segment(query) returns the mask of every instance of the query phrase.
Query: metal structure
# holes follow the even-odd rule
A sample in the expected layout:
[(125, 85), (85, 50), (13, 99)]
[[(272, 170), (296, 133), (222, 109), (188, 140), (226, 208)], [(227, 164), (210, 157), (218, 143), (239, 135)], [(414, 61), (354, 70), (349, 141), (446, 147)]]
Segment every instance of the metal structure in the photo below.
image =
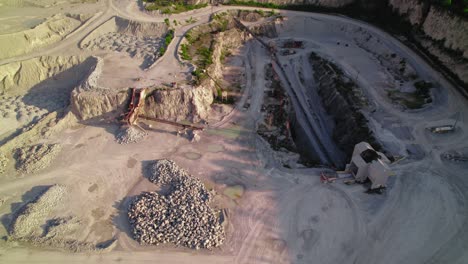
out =
[(383, 153), (375, 151), (370, 144), (366, 142), (362, 142), (355, 145), (352, 158), (350, 163), (346, 165), (346, 171), (350, 172), (354, 178), (356, 182), (364, 182), (368, 179), (372, 182), (371, 189), (385, 188), (388, 177), (394, 174), (391, 170), (388, 165), (390, 161)]
[(128, 125), (133, 126), (131, 125), (136, 125), (138, 121), (139, 112), (144, 102), (144, 99), (146, 95), (146, 90), (145, 88), (141, 89), (131, 88), (132, 93), (128, 108), (128, 112), (124, 115), (124, 120)]
[(146, 88), (141, 89), (131, 88), (131, 98), (129, 103), (128, 110), (123, 119), (129, 126), (136, 126), (141, 129), (142, 129), (138, 124), (139, 118), (140, 118), (157, 122), (171, 125), (184, 128), (185, 129), (199, 130), (203, 130), (205, 128), (201, 126), (195, 126), (191, 124), (185, 124), (173, 121), (166, 120), (152, 117), (144, 116), (141, 110), (144, 105), (144, 101), (146, 96), (146, 92), (147, 92)]
[(456, 119), (454, 124), (452, 125), (448, 125), (434, 126), (426, 128), (427, 129), (431, 132), (434, 133), (439, 134), (443, 134), (453, 132), (455, 131), (460, 115), (458, 115), (457, 119)]

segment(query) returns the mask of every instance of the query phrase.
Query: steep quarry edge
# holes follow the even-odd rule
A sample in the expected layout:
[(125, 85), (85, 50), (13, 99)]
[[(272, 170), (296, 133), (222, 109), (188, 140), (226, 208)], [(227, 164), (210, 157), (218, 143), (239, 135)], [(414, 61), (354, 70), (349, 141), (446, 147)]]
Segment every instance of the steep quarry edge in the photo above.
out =
[[(89, 120), (97, 118), (109, 117), (114, 119), (125, 112), (130, 96), (128, 89), (115, 90), (104, 87), (98, 85), (98, 81), (102, 71), (103, 63), (102, 58), (96, 57), (89, 58), (92, 65), (87, 76), (71, 93), (70, 105), (72, 113), (80, 120)], [(209, 111), (209, 107), (213, 100), (213, 96), (210, 90), (203, 86), (197, 87), (184, 87), (172, 89), (153, 87), (149, 87), (142, 112), (146, 116), (171, 120), (183, 120), (198, 121), (207, 117)]]

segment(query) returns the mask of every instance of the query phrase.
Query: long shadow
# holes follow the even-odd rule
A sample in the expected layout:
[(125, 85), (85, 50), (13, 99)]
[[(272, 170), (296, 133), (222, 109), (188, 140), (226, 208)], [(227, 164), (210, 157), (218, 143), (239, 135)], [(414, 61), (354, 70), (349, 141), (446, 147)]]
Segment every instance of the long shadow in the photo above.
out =
[[(258, 150), (255, 141), (256, 133), (247, 131), (242, 133), (236, 140), (224, 140), (228, 144), (232, 143), (241, 147), (241, 150), (230, 150), (227, 148), (223, 152), (223, 159), (214, 159), (209, 162), (220, 169), (207, 176), (218, 185), (241, 185), (245, 187), (244, 193), (256, 193), (269, 192), (271, 204), (266, 207), (275, 207), (275, 210), (262, 210), (263, 208), (254, 209), (254, 204), (247, 207), (239, 206), (229, 213), (233, 213), (237, 216), (231, 219), (230, 224), (232, 228), (229, 233), (234, 236), (239, 235), (235, 227), (244, 224), (238, 220), (244, 218), (251, 219), (261, 217), (261, 221), (266, 227), (275, 226), (279, 226), (278, 232), (270, 239), (268, 234), (264, 234), (268, 242), (261, 239), (245, 240), (242, 243), (242, 247), (254, 247), (267, 248), (271, 246), (279, 255), (284, 256), (292, 263), (304, 263), (302, 252), (306, 249), (311, 250), (313, 246), (320, 239), (317, 233), (313, 232), (313, 224), (316, 222), (311, 222), (311, 229), (303, 229), (304, 235), (297, 236), (301, 239), (296, 245), (304, 249), (298, 251), (298, 255), (287, 255), (288, 247), (297, 247), (293, 245), (288, 245), (287, 237), (291, 231), (287, 228), (291, 224), (281, 219), (282, 202), (283, 196), (288, 191), (283, 191), (282, 189), (292, 185), (278, 185), (278, 181), (273, 178), (264, 175), (270, 169), (275, 166), (272, 164), (259, 168), (255, 165), (255, 161), (258, 160), (256, 154)], [(357, 198), (361, 200), (361, 206), (367, 210), (374, 213), (380, 209), (383, 203), (388, 197), (385, 193), (382, 195), (373, 195), (365, 193), (370, 186), (369, 184), (364, 184), (359, 186), (351, 187)], [(248, 256), (248, 263), (277, 263), (280, 261), (273, 256), (259, 255)], [(338, 186), (324, 184), (322, 188), (328, 188), (332, 191), (343, 192)], [(237, 246), (242, 242), (230, 240), (228, 238), (227, 243), (233, 243), (226, 247)], [(320, 201), (310, 201), (310, 206), (319, 206), (323, 205)], [(311, 177), (318, 178), (319, 173), (322, 169), (317, 168), (317, 172), (312, 173)], [(393, 187), (395, 179), (393, 177), (388, 184), (389, 190)], [(296, 170), (280, 169), (293, 175)], [(258, 176), (263, 175), (260, 181)], [(291, 184), (294, 180), (292, 177)], [(241, 161), (239, 157), (243, 157)], [(279, 218), (278, 221), (273, 220)], [(267, 228), (265, 232), (269, 232)]]
[(67, 107), (70, 102), (70, 96), (73, 89), (80, 83), (84, 76), (89, 75), (89, 69), (94, 65), (94, 59), (88, 58), (83, 62), (70, 68), (51, 77), (37, 84), (30, 89), (22, 99), (23, 102), (27, 105), (35, 106), (39, 108), (48, 110), (50, 112), (58, 110)]
[[(114, 217), (113, 216), (112, 222), (115, 227), (122, 232), (128, 235), (128, 237), (133, 238), (132, 227), (128, 219), (128, 211), (129, 207), (132, 203), (132, 202), (136, 200), (140, 194), (136, 195), (131, 195), (127, 196), (121, 200), (116, 202), (113, 207), (118, 210), (118, 214)], [(141, 161), (141, 165), (142, 163), (141, 169), (141, 173), (144, 178), (149, 179), (151, 176), (151, 166), (154, 162), (154, 160), (145, 160)], [(154, 190), (157, 190), (156, 184)]]
[[(59, 117), (65, 113), (70, 103), (70, 98), (72, 90), (80, 83), (84, 76), (89, 75), (89, 70), (93, 63), (93, 59), (89, 58), (83, 62), (72, 67), (64, 71), (46, 79), (35, 85), (29, 89), (22, 99), (23, 103), (27, 106), (34, 106), (48, 111), (49, 113), (55, 111), (59, 111)], [(24, 128), (29, 127), (38, 122), (41, 118), (40, 116), (36, 116), (32, 121), (19, 128), (8, 136), (0, 140), (0, 146), (24, 132)], [(16, 116), (18, 120), (21, 117), (22, 113), (17, 111)]]
[(133, 234), (131, 225), (128, 219), (128, 208), (134, 200), (139, 196), (135, 195), (132, 195), (134, 196), (128, 196), (119, 201), (115, 202), (113, 207), (118, 210), (118, 213), (112, 218), (112, 222), (115, 227), (120, 231), (126, 234), (128, 237), (133, 238)]

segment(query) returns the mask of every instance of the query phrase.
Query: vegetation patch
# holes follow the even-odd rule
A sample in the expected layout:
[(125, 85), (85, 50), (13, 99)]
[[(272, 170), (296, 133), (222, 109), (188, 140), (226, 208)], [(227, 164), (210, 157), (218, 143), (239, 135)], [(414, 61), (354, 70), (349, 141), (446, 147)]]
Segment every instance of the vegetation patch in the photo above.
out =
[[(234, 24), (230, 15), (226, 12), (224, 12), (212, 15), (212, 20), (209, 24), (198, 27), (187, 32), (185, 36), (188, 43), (181, 45), (180, 54), (182, 59), (193, 62), (197, 69), (192, 74), (195, 78), (195, 84), (198, 85), (204, 80), (209, 77), (205, 70), (213, 63), (213, 54), (216, 34), (230, 29), (234, 27)], [(226, 52), (223, 59), (230, 53)]]
[(164, 44), (160, 49), (159, 51), (159, 55), (162, 56), (165, 54), (167, 48), (172, 41), (174, 37), (174, 30), (170, 29), (172, 30), (169, 30), (165, 37)]
[(415, 92), (402, 92), (397, 90), (393, 90), (387, 91), (387, 95), (392, 101), (400, 104), (410, 109), (418, 109), (422, 108), (427, 104), (431, 103), (432, 101), (430, 90), (433, 86), (433, 84), (429, 82), (423, 81), (414, 81)]
[(158, 10), (163, 14), (175, 14), (185, 12), (196, 9), (202, 8), (207, 6), (207, 4), (206, 3), (198, 4), (188, 4), (183, 0), (168, 1), (166, 0), (143, 0), (143, 2), (147, 3), (145, 7), (146, 11), (154, 11)]
[(181, 44), (181, 52), (180, 54), (182, 59), (184, 60), (191, 61), (192, 59), (192, 58), (189, 53), (189, 49), (188, 44)]

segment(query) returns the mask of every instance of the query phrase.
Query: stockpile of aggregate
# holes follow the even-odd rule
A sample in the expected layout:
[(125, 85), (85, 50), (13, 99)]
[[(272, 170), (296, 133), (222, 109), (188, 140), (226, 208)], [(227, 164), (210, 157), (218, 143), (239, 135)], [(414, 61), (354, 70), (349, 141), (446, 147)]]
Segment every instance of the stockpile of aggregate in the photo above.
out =
[(121, 144), (137, 143), (144, 139), (147, 135), (147, 133), (143, 131), (142, 130), (132, 126), (124, 128), (118, 133), (117, 137), (117, 141), (120, 145)]
[(156, 192), (145, 192), (134, 200), (129, 208), (128, 216), (133, 229), (134, 238), (142, 244), (151, 244), (156, 245), (170, 243), (196, 249), (204, 248), (209, 249), (220, 246), (225, 241), (225, 232), (220, 220), (219, 212), (217, 212), (209, 206), (212, 196), (199, 179), (190, 175), (184, 170), (178, 167), (172, 160), (157, 160), (151, 169), (150, 182), (164, 186), (169, 187), (168, 193), (163, 195)]

